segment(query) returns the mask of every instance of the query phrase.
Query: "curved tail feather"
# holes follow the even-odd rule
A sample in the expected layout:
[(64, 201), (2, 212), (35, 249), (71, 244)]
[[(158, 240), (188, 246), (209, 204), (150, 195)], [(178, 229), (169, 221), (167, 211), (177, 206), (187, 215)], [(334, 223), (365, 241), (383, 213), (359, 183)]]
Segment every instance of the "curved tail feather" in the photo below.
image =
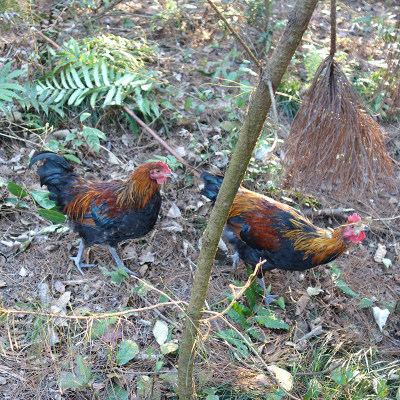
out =
[(200, 178), (204, 183), (205, 185), (201, 192), (201, 194), (202, 194), (211, 200), (215, 201), (224, 178), (222, 175), (213, 175), (207, 172), (202, 172), (200, 176)]
[(46, 185), (51, 194), (50, 199), (54, 200), (60, 204), (59, 196), (63, 189), (73, 181), (77, 178), (76, 177), (71, 166), (65, 158), (52, 152), (46, 151), (41, 151), (35, 153), (32, 157), (29, 166), (30, 167), (40, 160), (44, 160), (43, 165), (38, 168), (38, 174), (40, 178), (41, 186)]

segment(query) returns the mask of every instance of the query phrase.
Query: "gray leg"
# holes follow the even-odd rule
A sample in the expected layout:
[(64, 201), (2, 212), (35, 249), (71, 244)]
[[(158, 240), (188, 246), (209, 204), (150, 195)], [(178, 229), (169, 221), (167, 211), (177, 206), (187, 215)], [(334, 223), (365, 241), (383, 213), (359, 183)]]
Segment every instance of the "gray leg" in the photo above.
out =
[(265, 285), (263, 278), (257, 277), (257, 280), (260, 286), (263, 288), (264, 292), (264, 302), (266, 306), (269, 310), (270, 307), (269, 306), (272, 301), (273, 301), (280, 296), (276, 295), (271, 295), (266, 292), (266, 288)]
[(73, 260), (79, 272), (83, 275), (85, 275), (83, 271), (82, 272), (82, 267), (91, 267), (96, 265), (94, 264), (85, 264), (81, 262), (82, 255), (85, 247), (83, 243), (83, 239), (82, 241), (81, 239), (77, 255), (76, 257), (70, 257), (71, 260)]
[(115, 248), (110, 246), (108, 246), (109, 251), (112, 256), (114, 259), (117, 265), (117, 266), (122, 268), (128, 273), (137, 277), (141, 277), (139, 275), (135, 273), (130, 270), (124, 265), (122, 261), (119, 257)]
[(236, 269), (236, 268), (239, 264), (240, 260), (239, 254), (237, 251), (233, 254), (228, 257), (232, 259), (232, 272), (235, 273)]

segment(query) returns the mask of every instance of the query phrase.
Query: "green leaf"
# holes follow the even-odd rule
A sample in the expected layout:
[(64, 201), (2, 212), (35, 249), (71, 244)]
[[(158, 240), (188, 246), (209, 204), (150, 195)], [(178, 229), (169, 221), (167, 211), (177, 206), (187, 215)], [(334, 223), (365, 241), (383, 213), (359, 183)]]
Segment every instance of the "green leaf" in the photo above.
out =
[(59, 383), (62, 390), (79, 388), (82, 384), (82, 377), (76, 377), (73, 373), (69, 372), (61, 371), (60, 374)]
[(285, 309), (285, 302), (283, 297), (279, 297), (277, 301), (276, 301), (280, 308), (281, 307), (284, 311)]
[(107, 86), (110, 86), (110, 83), (108, 77), (108, 71), (106, 62), (103, 60), (101, 64), (101, 70), (104, 84)]
[(281, 319), (276, 316), (273, 312), (264, 308), (260, 308), (257, 313), (258, 314), (252, 318), (259, 323), (259, 324), (268, 328), (277, 329), (284, 329), (289, 330), (290, 328), (288, 324)]
[(371, 307), (373, 306), (373, 302), (370, 300), (366, 298), (363, 298), (361, 301), (359, 308), (360, 309), (366, 308), (367, 307)]
[[(249, 356), (249, 352), (247, 344), (243, 339), (236, 331), (232, 330), (220, 330), (222, 331), (217, 332), (217, 337), (224, 339), (229, 343), (233, 345), (237, 350), (239, 352), (245, 357)], [(251, 343), (249, 337), (248, 339), (249, 343)]]
[(71, 154), (64, 154), (64, 156), (67, 160), (75, 162), (79, 164), (82, 164), (82, 162), (75, 156)]
[(80, 122), (84, 122), (85, 120), (91, 116), (91, 113), (85, 112), (81, 114), (80, 117)]
[(116, 86), (111, 86), (111, 87), (106, 96), (105, 100), (103, 104), (103, 106), (109, 105), (111, 104), (115, 94), (117, 90)]
[(129, 399), (129, 395), (128, 391), (127, 391), (120, 386), (113, 382), (110, 387), (107, 387), (106, 393), (104, 399), (105, 400), (127, 400)]
[(52, 200), (49, 199), (49, 192), (43, 191), (31, 191), (30, 193), (35, 201), (43, 208), (46, 209), (51, 209), (55, 207), (56, 206), (56, 202)]
[(22, 198), (26, 197), (27, 195), (27, 194), (24, 189), (20, 186), (10, 181), (8, 181), (7, 187), (10, 193), (17, 197)]
[(115, 324), (119, 318), (115, 317), (110, 317), (108, 318), (104, 318), (97, 320), (94, 321), (91, 332), (91, 338), (94, 339), (101, 339), (105, 333), (106, 329), (111, 325)]
[(51, 139), (52, 140), (49, 140), (46, 146), (47, 148), (53, 152), (57, 153), (59, 150), (59, 142), (55, 140)]
[(360, 296), (356, 293), (346, 284), (342, 278), (338, 277), (335, 280), (334, 278), (334, 282), (337, 288), (348, 295), (358, 298), (360, 298)]
[(113, 266), (114, 270), (110, 272), (107, 268), (100, 266), (99, 267), (99, 268), (105, 276), (109, 276), (111, 277), (111, 281), (119, 284), (123, 282), (125, 278), (129, 278), (129, 276), (127, 272), (121, 267), (117, 267)]
[(58, 223), (63, 223), (66, 221), (66, 217), (61, 213), (59, 211), (53, 210), (41, 209), (39, 210), (38, 211), (39, 216), (40, 215), (44, 218), (54, 223), (60, 224)]
[(126, 340), (121, 343), (120, 343), (116, 359), (117, 364), (122, 365), (126, 364), (128, 362), (136, 356), (139, 352), (139, 348), (137, 344), (133, 341), (131, 340)]

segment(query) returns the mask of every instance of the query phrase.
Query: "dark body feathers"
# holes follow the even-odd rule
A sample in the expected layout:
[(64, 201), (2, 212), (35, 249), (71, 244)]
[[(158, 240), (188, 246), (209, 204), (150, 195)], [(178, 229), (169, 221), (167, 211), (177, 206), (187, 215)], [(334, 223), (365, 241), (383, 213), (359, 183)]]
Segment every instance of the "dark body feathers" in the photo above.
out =
[[(254, 268), (262, 260), (266, 261), (262, 266), (262, 270), (267, 271), (277, 268), (285, 270), (302, 271), (331, 261), (347, 250), (351, 243), (362, 240), (364, 233), (353, 235), (354, 226), (348, 225), (341, 226), (332, 232), (315, 226), (292, 207), (279, 202), (241, 187), (234, 200), (223, 234), (223, 239), (232, 245), (242, 260)], [(215, 201), (223, 176), (215, 176), (203, 171), (201, 178), (205, 184), (202, 194)]]
[(35, 153), (30, 161), (30, 166), (41, 160), (45, 160), (38, 170), (41, 186), (45, 185), (51, 193), (49, 197), (55, 201), (60, 211), (67, 215), (73, 228), (82, 238), (84, 247), (96, 244), (107, 245), (114, 247), (120, 242), (129, 239), (143, 237), (152, 229), (157, 220), (161, 205), (160, 187), (170, 173), (168, 166), (162, 162), (146, 163), (136, 168), (131, 177), (126, 180), (115, 180), (108, 182), (89, 181), (78, 176), (73, 170), (66, 159), (54, 153), (47, 151)]

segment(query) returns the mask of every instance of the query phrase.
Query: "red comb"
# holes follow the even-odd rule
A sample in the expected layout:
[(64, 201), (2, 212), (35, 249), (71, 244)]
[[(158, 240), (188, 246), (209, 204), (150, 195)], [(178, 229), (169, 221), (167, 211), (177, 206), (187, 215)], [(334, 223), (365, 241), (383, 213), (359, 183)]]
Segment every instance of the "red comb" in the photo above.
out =
[(361, 217), (356, 213), (353, 214), (348, 217), (348, 221), (352, 223), (356, 223), (360, 221), (361, 221)]
[(171, 171), (167, 164), (162, 161), (158, 161), (157, 164), (158, 165), (162, 167), (162, 168), (166, 170), (166, 172), (170, 173)]

